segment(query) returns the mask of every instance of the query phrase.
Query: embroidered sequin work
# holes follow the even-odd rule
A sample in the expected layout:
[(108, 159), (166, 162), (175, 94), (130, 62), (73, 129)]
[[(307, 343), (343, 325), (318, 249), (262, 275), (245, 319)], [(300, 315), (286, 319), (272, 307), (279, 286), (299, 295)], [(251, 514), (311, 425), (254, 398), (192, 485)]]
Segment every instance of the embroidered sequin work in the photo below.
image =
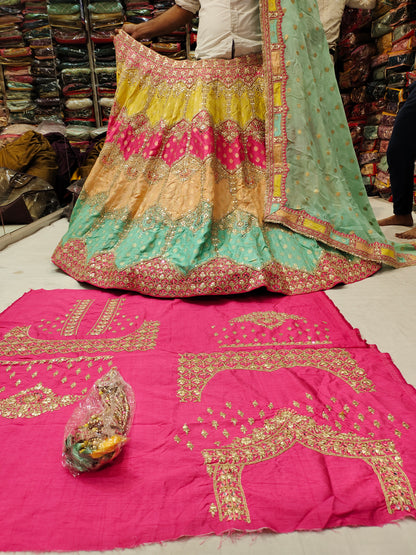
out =
[(245, 466), (255, 464), (279, 456), (297, 443), (328, 456), (344, 457), (361, 459), (372, 467), (378, 478), (385, 497), (386, 505), (389, 513), (396, 511), (414, 509), (416, 502), (412, 488), (406, 475), (401, 468), (402, 460), (391, 440), (372, 440), (349, 433), (337, 433), (328, 426), (318, 426), (312, 418), (304, 417), (289, 409), (283, 409), (278, 412), (274, 418), (266, 420), (262, 428), (254, 430), (251, 436), (235, 439), (230, 445), (217, 449), (203, 450), (204, 459), (209, 475), (213, 478), (214, 491), (220, 520), (243, 520), (250, 523), (250, 515), (241, 480), (241, 476)]
[(324, 371), (329, 372), (344, 381), (356, 392), (369, 391), (374, 391), (374, 383), (367, 377), (364, 369), (359, 367), (348, 351), (344, 349), (327, 349), (323, 350), (307, 349), (281, 349), (277, 351), (266, 349), (259, 351), (224, 352), (218, 353), (187, 353), (180, 356), (178, 368), (178, 395), (182, 402), (200, 401), (202, 392), (211, 379), (221, 371), (232, 370), (268, 372), (301, 366), (317, 368)]
[(80, 301), (76, 303), (74, 307), (70, 310), (70, 314), (64, 323), (61, 330), (61, 336), (70, 336), (77, 335), (80, 323), (90, 307), (94, 301), (87, 299)]
[(144, 321), (140, 329), (123, 337), (100, 339), (48, 340), (33, 338), (30, 335), (30, 326), (16, 327), (6, 334), (4, 338), (0, 343), (0, 355), (9, 356), (29, 354), (32, 355), (37, 355), (41, 353), (66, 353), (82, 351), (89, 352), (110, 351), (114, 352), (127, 351), (143, 351), (155, 348), (159, 327), (159, 322)]
[[(161, 57), (121, 31), (114, 40), (118, 59), (118, 85), (109, 122), (106, 142), (75, 206), (68, 231), (53, 254), (53, 262), (76, 279), (101, 287), (131, 290), (158, 297), (186, 297), (247, 292), (262, 287), (285, 294), (296, 294), (331, 288), (339, 283), (351, 283), (372, 275), (385, 262), (394, 266), (416, 263), (415, 249), (387, 244), (370, 209), (357, 162), (351, 163), (355, 155), (327, 47), (317, 13), (302, 18), (304, 9), (293, 2), (282, 7), (281, 2), (273, 0), (268, 7), (262, 5), (263, 53), (226, 60), (177, 61)], [(288, 19), (297, 21), (297, 32), (285, 26)], [(327, 105), (330, 119), (318, 106)]]
[(271, 330), (280, 327), (284, 323), (288, 321), (293, 321), (300, 320), (304, 322), (305, 319), (295, 315), (274, 312), (272, 311), (268, 311), (266, 312), (255, 312), (232, 319), (229, 323), (240, 322), (252, 322), (257, 325), (265, 327)]
[[(311, 292), (321, 290), (323, 285), (330, 288), (341, 282), (350, 283), (361, 280), (375, 273), (379, 268), (379, 264), (363, 260), (348, 260), (335, 253), (323, 253), (319, 258), (315, 267), (310, 271), (296, 265), (289, 267), (276, 261), (266, 263), (259, 269), (224, 258), (218, 258), (194, 267), (185, 275), (164, 259), (159, 257), (137, 263), (127, 268), (117, 267), (113, 253), (96, 254), (89, 259), (88, 268), (84, 261), (88, 258), (85, 241), (80, 239), (70, 239), (54, 252), (54, 262), (77, 280), (87, 282), (106, 289), (113, 287), (124, 290), (131, 290), (131, 283), (140, 283), (137, 287), (143, 294), (161, 297), (186, 297), (198, 295), (220, 295), (232, 293), (236, 294), (267, 286), (269, 290), (291, 295)], [(213, 245), (217, 239), (213, 237)]]
[(11, 419), (24, 418), (33, 418), (41, 415), (47, 412), (52, 412), (69, 405), (73, 404), (82, 398), (82, 396), (74, 395), (64, 395), (62, 396), (54, 394), (54, 392), (40, 383), (33, 387), (6, 398), (0, 400), (0, 416)]
[(256, 312), (243, 315), (231, 319), (228, 325), (218, 328), (214, 325), (212, 330), (220, 348), (269, 346), (302, 345), (331, 345), (330, 331), (326, 322), (309, 322), (304, 318), (299, 316), (271, 311), (265, 312)]
[[(2, 473), (19, 478), (2, 483), (0, 548), (46, 551), (104, 550), (111, 547), (103, 535), (103, 526), (120, 546), (149, 543), (188, 535), (223, 534), (236, 529), (246, 532), (267, 528), (278, 533), (345, 526), (378, 526), (416, 515), (414, 495), (416, 472), (412, 461), (416, 460), (416, 393), (394, 366), (390, 358), (362, 339), (324, 293), (287, 297), (259, 291), (239, 297), (178, 300), (157, 299), (136, 294), (90, 290), (30, 291), (0, 315), (0, 433), (4, 450)], [(77, 405), (99, 379), (114, 368), (134, 390), (137, 408), (130, 439), (121, 457), (108, 469), (72, 483), (60, 463), (65, 425)], [(157, 323), (154, 348), (140, 350), (144, 343), (131, 341), (131, 333), (139, 333), (144, 322)], [(67, 542), (51, 533), (51, 522), (65, 522)], [(122, 482), (123, 518), (111, 492)], [(246, 343), (230, 349), (220, 346), (242, 338)], [(275, 336), (280, 340), (272, 348), (264, 345)], [(16, 513), (25, 525), (16, 529)], [(71, 329), (77, 333), (63, 336), (61, 331)], [(130, 336), (128, 349), (123, 348), (126, 337)], [(97, 526), (97, 506), (102, 514)], [(285, 315), (280, 324), (274, 315)], [(154, 527), (155, 517), (163, 526)], [(256, 347), (246, 347), (258, 339)]]
[(124, 299), (110, 299), (106, 304), (99, 318), (93, 327), (90, 331), (89, 334), (94, 336), (102, 334), (109, 329), (114, 319), (124, 303)]

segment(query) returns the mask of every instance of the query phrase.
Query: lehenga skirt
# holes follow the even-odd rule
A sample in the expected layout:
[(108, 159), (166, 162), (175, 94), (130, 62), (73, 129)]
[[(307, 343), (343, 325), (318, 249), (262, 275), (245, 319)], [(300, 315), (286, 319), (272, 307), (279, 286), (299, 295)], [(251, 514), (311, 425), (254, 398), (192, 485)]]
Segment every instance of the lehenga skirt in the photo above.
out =
[[(53, 254), (54, 263), (76, 279), (104, 288), (117, 288), (159, 297), (178, 297), (240, 293), (264, 286), (271, 291), (286, 294), (297, 294), (331, 288), (339, 283), (351, 283), (370, 276), (391, 256), (396, 266), (401, 263), (378, 229), (361, 182), (352, 184), (356, 189), (351, 203), (351, 192), (342, 193), (350, 204), (340, 208), (338, 194), (334, 192), (334, 202), (319, 208), (325, 217), (322, 221), (318, 213), (309, 215), (299, 203), (317, 197), (315, 168), (320, 167), (308, 145), (298, 148), (300, 138), (290, 128), (287, 97), (287, 74), (281, 69), (279, 88), (274, 84), (268, 94), (269, 81), (262, 53), (228, 60), (175, 61), (157, 54), (122, 32), (116, 38), (118, 85), (105, 144), (76, 204), (68, 230)], [(348, 218), (352, 210), (365, 214), (365, 233), (374, 233), (372, 243), (356, 234), (337, 230), (336, 223)], [(305, 155), (309, 157), (309, 166), (301, 168), (304, 176), (311, 172), (311, 178), (300, 181), (296, 175)], [(284, 200), (273, 214), (271, 185)], [(271, 169), (270, 152), (277, 153), (281, 176)], [(318, 177), (327, 188), (338, 190), (325, 175), (325, 166)], [(297, 189), (293, 207), (289, 206), (290, 188)], [(293, 187), (287, 179), (294, 165)], [(349, 132), (345, 123), (340, 145)], [(273, 52), (269, 60), (282, 67)], [(331, 180), (339, 178), (332, 172)]]

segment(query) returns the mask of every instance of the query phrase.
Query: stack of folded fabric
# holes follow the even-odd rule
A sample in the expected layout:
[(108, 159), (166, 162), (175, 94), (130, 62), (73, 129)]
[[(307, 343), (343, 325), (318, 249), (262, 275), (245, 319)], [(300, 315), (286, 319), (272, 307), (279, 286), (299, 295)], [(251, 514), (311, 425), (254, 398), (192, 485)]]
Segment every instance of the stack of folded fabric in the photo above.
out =
[[(90, 133), (96, 120), (90, 115), (94, 113), (92, 109), (93, 104), (92, 95), (92, 72), (89, 66), (87, 67), (66, 67), (61, 70), (61, 84), (65, 107), (65, 117), (67, 126), (66, 131), (67, 136), (73, 146), (81, 149), (88, 148)], [(83, 115), (88, 117), (82, 118)]]
[[(375, 8), (371, 13), (370, 38), (361, 36), (362, 41), (359, 47), (341, 50), (345, 45), (345, 37), (341, 38), (339, 51), (342, 58), (342, 69), (339, 80), (348, 118), (367, 191), (389, 199), (391, 192), (386, 154), (396, 115), (407, 96), (407, 87), (416, 77), (414, 70), (416, 39), (415, 35), (416, 23), (416, 3), (411, 1), (401, 2), (397, 0), (378, 0)], [(353, 88), (353, 78), (362, 71), (358, 60), (352, 62), (349, 71), (345, 71), (347, 57), (350, 61), (361, 47), (371, 54), (367, 59), (366, 76), (362, 85), (362, 93), (359, 98)], [(354, 10), (346, 10), (346, 17)], [(357, 129), (357, 121), (360, 133), (356, 133)]]
[[(84, 20), (82, 18), (80, 2), (76, 0), (48, 0), (49, 19), (52, 29), (53, 40), (58, 44), (69, 45), (73, 46), (78, 45), (87, 45), (87, 37)], [(70, 12), (65, 14), (63, 11)]]
[[(78, 125), (95, 126), (95, 116), (93, 108), (92, 93), (92, 87), (83, 85), (80, 88), (75, 82), (71, 82), (68, 77), (62, 89), (64, 100), (64, 120), (67, 125)], [(90, 70), (88, 49), (86, 45), (57, 45), (57, 52), (59, 60), (59, 67), (62, 76), (64, 72), (76, 75), (78, 70)]]
[(99, 96), (104, 97), (112, 97), (114, 96), (117, 84), (116, 81), (116, 70), (115, 66), (106, 66), (102, 67), (96, 67), (95, 71), (97, 79), (98, 87), (98, 92)]
[(31, 63), (31, 50), (25, 41), (23, 34), (24, 13), (25, 3), (20, 0), (3, 0), (0, 4), (0, 63), (3, 67), (5, 82), (5, 96), (3, 102), (9, 113), (9, 119), (11, 123), (25, 122), (30, 124), (34, 119), (35, 105), (32, 98), (33, 86), (30, 67)]
[(46, 0), (30, 0), (25, 2), (24, 36), (32, 51), (32, 62), (31, 71), (33, 78), (33, 96), (36, 107), (35, 112), (35, 121), (39, 122), (45, 119), (60, 121), (62, 118), (62, 111), (61, 107), (56, 54), (53, 44), (48, 15), (48, 6)]
[(391, 193), (386, 153), (393, 128), (396, 115), (407, 96), (407, 88), (410, 82), (409, 75), (413, 67), (415, 59), (415, 49), (416, 45), (415, 34), (416, 5), (412, 2), (396, 2), (392, 0), (378, 0), (377, 9), (373, 12), (372, 35), (376, 41), (379, 57), (383, 58), (383, 64), (379, 68), (378, 76), (385, 89), (384, 97), (386, 101), (386, 108), (381, 117), (377, 130), (377, 137), (379, 141), (378, 149), (380, 155), (374, 185), (377, 192), (382, 197), (389, 198)]
[[(159, 36), (145, 42), (154, 50), (159, 53), (175, 59), (184, 59), (187, 57), (186, 38), (186, 28), (182, 27), (168, 35)], [(128, 22), (139, 23), (160, 15), (174, 5), (174, 0), (145, 1), (133, 0), (126, 0), (126, 18)]]
[(96, 120), (92, 97), (93, 93), (87, 35), (83, 7), (83, 3), (76, 0), (48, 0), (48, 12), (57, 59), (57, 63), (60, 79), (60, 87), (61, 101), (63, 105), (63, 118), (67, 128), (67, 137), (77, 146), (87, 146), (90, 130), (96, 126)]
[(369, 135), (370, 130), (367, 121), (368, 117), (376, 117), (380, 105), (370, 103), (366, 91), (366, 87), (371, 71), (371, 60), (377, 49), (371, 39), (371, 11), (346, 9), (342, 23), (340, 39), (338, 48), (339, 84), (354, 146), (361, 165), (363, 177), (366, 184), (371, 181), (373, 173), (375, 176), (374, 155), (364, 155), (372, 139)]
[[(152, 42), (152, 49), (171, 58), (178, 59), (184, 59), (187, 57), (186, 48), (186, 28), (182, 27), (168, 35), (161, 36)], [(154, 6), (153, 15), (155, 17), (163, 13), (174, 4), (174, 0), (162, 0), (153, 2)]]
[(101, 114), (100, 114), (102, 123), (106, 124), (108, 121), (116, 89), (116, 60), (115, 51), (113, 43), (107, 44), (98, 44), (94, 45), (94, 61), (97, 86), (97, 93), (98, 103), (100, 107)]
[(124, 8), (120, 1), (106, 0), (90, 0), (88, 3), (88, 11), (90, 27), (91, 37), (92, 42), (96, 45), (103, 44), (111, 44), (114, 38), (117, 29), (123, 25), (124, 21)]
[(8, 122), (8, 114), (7, 110), (6, 101), (1, 92), (0, 93), (0, 128), (2, 128), (6, 126)]
[(154, 8), (152, 0), (128, 0), (125, 2), (126, 6), (126, 21), (133, 23), (140, 23), (152, 19), (153, 15)]
[(93, 45), (93, 62), (95, 70), (95, 77), (97, 101), (99, 106), (101, 123), (106, 124), (108, 120), (116, 88), (116, 62), (115, 51), (113, 41), (116, 31), (122, 26), (125, 20), (125, 13), (123, 5), (119, 1), (91, 0), (88, 3), (87, 8), (91, 38)]
[(55, 54), (52, 42), (47, 10), (47, 0), (2, 0), (0, 8), (0, 62), (3, 66), (5, 81), (5, 104), (9, 113), (8, 123), (38, 123), (45, 119), (52, 119), (59, 120), (61, 116), (58, 81)]

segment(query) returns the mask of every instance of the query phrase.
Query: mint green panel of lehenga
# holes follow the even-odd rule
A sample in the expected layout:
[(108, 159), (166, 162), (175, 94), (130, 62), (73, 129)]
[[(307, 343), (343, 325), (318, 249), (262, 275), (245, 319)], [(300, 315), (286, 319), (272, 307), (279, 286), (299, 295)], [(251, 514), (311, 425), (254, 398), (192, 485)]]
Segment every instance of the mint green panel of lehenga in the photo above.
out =
[(116, 39), (118, 86), (105, 144), (74, 209), (69, 228), (52, 257), (55, 263), (74, 278), (102, 287), (126, 289), (163, 297), (239, 293), (261, 287), (287, 294), (309, 292), (363, 279), (378, 270), (383, 262), (396, 266), (410, 263), (413, 257), (387, 242), (378, 227), (363, 188), (317, 8), (313, 1), (271, 1), (261, 5), (264, 53), (228, 60), (174, 61), (158, 55), (122, 32)]

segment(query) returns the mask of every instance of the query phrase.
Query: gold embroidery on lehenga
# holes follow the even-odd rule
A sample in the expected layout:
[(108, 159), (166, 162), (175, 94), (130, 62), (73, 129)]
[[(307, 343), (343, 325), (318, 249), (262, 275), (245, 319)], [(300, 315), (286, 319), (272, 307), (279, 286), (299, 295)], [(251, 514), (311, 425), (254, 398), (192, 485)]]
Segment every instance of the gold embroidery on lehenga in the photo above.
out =
[(54, 411), (66, 406), (73, 404), (83, 397), (79, 395), (65, 395), (61, 396), (54, 394), (52, 390), (39, 383), (35, 386), (20, 392), (5, 399), (0, 400), (0, 416), (11, 419), (22, 418), (31, 418), (39, 416), (45, 413)]
[(374, 440), (358, 436), (353, 433), (339, 433), (327, 425), (319, 425), (311, 418), (299, 414), (290, 409), (282, 409), (272, 418), (265, 420), (263, 427), (254, 429), (251, 435), (234, 439), (229, 445), (216, 449), (208, 449), (202, 451), (207, 470), (213, 481), (214, 492), (220, 520), (243, 520), (250, 523), (250, 515), (241, 480), (242, 472), (245, 466), (265, 461), (279, 456), (297, 443), (324, 455), (341, 457), (361, 460), (369, 465), (378, 477), (384, 496), (387, 509), (390, 514), (397, 510), (409, 511), (416, 506), (416, 502), (410, 482), (401, 467), (402, 463), (400, 455), (391, 440)]
[(54, 340), (47, 340), (29, 337), (30, 326), (24, 326), (16, 327), (9, 331), (0, 342), (0, 355), (11, 356), (35, 355), (41, 353), (66, 353), (82, 351), (89, 352), (105, 351), (118, 352), (125, 351), (129, 352), (150, 350), (155, 348), (159, 327), (159, 322), (155, 321), (144, 321), (141, 327), (132, 333), (125, 336), (116, 338), (94, 339)]
[(251, 371), (272, 372), (282, 368), (292, 368), (297, 366), (318, 368), (333, 374), (347, 383), (352, 389), (358, 393), (365, 391), (374, 391), (374, 384), (367, 376), (364, 369), (360, 367), (347, 350), (339, 348), (321, 350), (311, 349), (273, 350), (209, 353), (186, 353), (180, 356), (178, 368), (178, 395), (182, 402), (197, 402), (201, 400), (202, 391), (211, 379), (220, 371), (237, 369)]
[[(87, 243), (81, 239), (71, 239), (54, 252), (54, 262), (74, 277), (104, 288), (128, 289), (132, 287), (132, 278), (141, 293), (159, 297), (185, 297), (197, 295), (240, 293), (247, 290), (251, 290), (265, 285), (264, 275), (268, 276), (268, 286), (269, 290), (285, 294), (307, 293), (322, 288), (323, 279), (328, 287), (340, 282), (349, 283), (369, 276), (379, 268), (378, 264), (362, 260), (352, 263), (339, 254), (326, 252), (319, 258), (314, 269), (310, 271), (285, 266), (275, 261), (267, 263), (260, 268), (254, 268), (249, 265), (241, 264), (226, 258), (217, 259), (202, 263), (186, 274), (167, 261), (158, 257), (152, 260), (139, 261), (133, 267), (121, 269), (115, 263), (114, 254), (110, 252), (96, 253), (90, 258), (87, 252)], [(100, 266), (102, 273), (98, 274), (93, 269), (95, 265)], [(85, 275), (86, 260), (89, 260), (88, 270)], [(215, 280), (205, 279), (210, 275), (215, 276)], [(328, 277), (328, 266), (333, 270)], [(234, 285), (230, 286), (231, 278)]]

